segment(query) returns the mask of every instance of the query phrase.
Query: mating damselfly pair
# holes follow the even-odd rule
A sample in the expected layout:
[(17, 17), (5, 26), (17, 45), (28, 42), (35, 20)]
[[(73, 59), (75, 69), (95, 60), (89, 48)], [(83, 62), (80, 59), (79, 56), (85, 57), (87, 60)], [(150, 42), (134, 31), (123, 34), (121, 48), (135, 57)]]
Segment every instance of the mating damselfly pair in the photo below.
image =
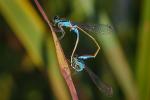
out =
[[(60, 38), (61, 40), (64, 37), (65, 33), (64, 29), (63, 29), (64, 27), (69, 28), (71, 32), (76, 34), (76, 36), (77, 36), (75, 45), (71, 55), (71, 66), (78, 72), (79, 72), (85, 69), (88, 73), (92, 80), (98, 88), (100, 91), (109, 96), (111, 96), (113, 93), (112, 87), (109, 86), (104, 83), (99, 79), (98, 78), (87, 66), (86, 67), (85, 60), (92, 58), (95, 58), (97, 55), (100, 49), (100, 47), (96, 40), (90, 35), (87, 33), (96, 33), (100, 34), (100, 33), (102, 34), (109, 33), (113, 31), (113, 29), (110, 25), (98, 24), (80, 24), (73, 22), (70, 21), (65, 19), (60, 18), (57, 16), (55, 16), (53, 20), (54, 26), (57, 26), (59, 28), (59, 32), (63, 33), (62, 34)], [(87, 35), (88, 37), (92, 39), (95, 44), (96, 44), (97, 48), (96, 52), (94, 54), (86, 55), (79, 56), (75, 55), (75, 53), (79, 40), (80, 32), (81, 32)]]

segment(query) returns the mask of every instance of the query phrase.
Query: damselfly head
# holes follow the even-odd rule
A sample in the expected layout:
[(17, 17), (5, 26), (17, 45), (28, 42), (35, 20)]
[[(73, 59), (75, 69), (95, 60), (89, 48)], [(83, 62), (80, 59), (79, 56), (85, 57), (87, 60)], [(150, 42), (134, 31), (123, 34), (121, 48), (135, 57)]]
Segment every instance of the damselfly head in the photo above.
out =
[(54, 16), (53, 20), (54, 24), (56, 24), (60, 21), (60, 17), (58, 16)]
[(53, 19), (56, 20), (60, 19), (59, 16), (56, 15), (56, 17), (55, 15)]
[(85, 68), (85, 64), (83, 60), (78, 59), (78, 56), (77, 55), (73, 57), (72, 62), (72, 66), (75, 70), (79, 72), (80, 71), (81, 71)]

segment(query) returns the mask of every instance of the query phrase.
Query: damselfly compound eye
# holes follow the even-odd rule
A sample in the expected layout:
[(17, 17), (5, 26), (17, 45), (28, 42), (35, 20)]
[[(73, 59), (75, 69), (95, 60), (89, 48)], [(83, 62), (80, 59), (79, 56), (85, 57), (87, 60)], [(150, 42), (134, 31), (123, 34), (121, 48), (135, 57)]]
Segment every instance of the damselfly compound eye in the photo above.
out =
[(54, 19), (55, 20), (60, 19), (59, 16), (54, 16), (53, 20)]

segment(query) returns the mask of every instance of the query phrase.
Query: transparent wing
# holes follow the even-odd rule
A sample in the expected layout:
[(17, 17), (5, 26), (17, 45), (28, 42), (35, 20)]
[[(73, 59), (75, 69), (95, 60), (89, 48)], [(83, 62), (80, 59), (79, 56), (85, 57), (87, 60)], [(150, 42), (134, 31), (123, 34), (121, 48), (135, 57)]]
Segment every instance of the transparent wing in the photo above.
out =
[[(108, 34), (113, 32), (114, 31), (112, 26), (110, 25), (105, 24), (107, 25), (104, 24), (91, 24), (85, 23), (85, 24), (73, 22), (70, 22), (74, 25), (76, 25), (85, 31), (89, 33), (100, 34)], [(62, 32), (62, 30), (57, 27), (55, 27), (53, 26), (55, 32)]]
[(112, 96), (113, 95), (113, 91), (112, 87), (109, 86), (101, 81), (88, 67), (85, 67), (85, 69), (88, 73), (92, 80), (98, 88), (102, 93), (108, 96)]
[(81, 28), (85, 31), (89, 33), (101, 34), (105, 34), (112, 33), (114, 31), (112, 26), (110, 25), (105, 24), (107, 25), (104, 24), (90, 24), (86, 23), (88, 24), (75, 23), (77, 26)]

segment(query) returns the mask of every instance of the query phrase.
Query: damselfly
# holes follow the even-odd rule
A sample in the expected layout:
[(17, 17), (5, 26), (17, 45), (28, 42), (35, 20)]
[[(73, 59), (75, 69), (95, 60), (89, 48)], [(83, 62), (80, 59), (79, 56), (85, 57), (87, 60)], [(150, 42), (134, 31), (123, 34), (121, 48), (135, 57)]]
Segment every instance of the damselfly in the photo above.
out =
[(98, 53), (100, 49), (100, 47), (96, 40), (92, 36), (88, 34), (89, 32), (92, 33), (103, 33), (101, 34), (105, 33), (109, 33), (113, 31), (112, 27), (110, 25), (98, 24), (80, 24), (73, 22), (72, 22), (69, 20), (64, 19), (60, 18), (57, 16), (55, 16), (53, 20), (55, 26), (56, 24), (60, 30), (62, 34), (60, 38), (61, 39), (64, 37), (65, 33), (64, 29), (62, 28), (65, 27), (70, 28), (70, 32), (71, 31), (77, 35), (77, 37), (75, 45), (71, 55), (71, 65), (72, 67), (72, 62), (74, 54), (78, 44), (79, 40), (79, 30), (83, 32), (85, 34), (92, 39), (97, 46), (97, 49), (95, 53), (93, 54), (87, 55), (89, 56), (84, 56), (85, 59), (91, 58), (95, 58)]
[(97, 76), (97, 75), (94, 74), (86, 65), (84, 61), (83, 56), (82, 57), (80, 56), (74, 56), (73, 59), (72, 63), (72, 67), (77, 71), (78, 71), (78, 72), (83, 70), (84, 68), (86, 72), (88, 72), (89, 75), (92, 80), (98, 88), (102, 93), (108, 96), (112, 96), (113, 95), (113, 91), (112, 87), (109, 86), (101, 81)]
[[(65, 34), (65, 30), (64, 32), (63, 27), (65, 27), (70, 28), (70, 32), (71, 31), (77, 35), (77, 37), (75, 45), (73, 51), (71, 55), (71, 66), (78, 72), (82, 71), (84, 69), (87, 71), (92, 80), (99, 89), (100, 91), (109, 96), (111, 96), (113, 93), (112, 87), (109, 86), (105, 84), (101, 81), (98, 78), (88, 67), (87, 68), (84, 61), (87, 59), (94, 58), (95, 58), (98, 53), (100, 49), (100, 47), (96, 40), (90, 35), (89, 36), (88, 32), (93, 33), (109, 33), (113, 31), (111, 26), (107, 25), (99, 24), (100, 25), (92, 24), (78, 24), (65, 19), (62, 19), (57, 16), (55, 16), (53, 20), (55, 26), (56, 25), (57, 25), (62, 33), (62, 36), (60, 38), (61, 40), (64, 36)], [(92, 39), (97, 46), (98, 47), (95, 53), (91, 55), (75, 56), (74, 55), (76, 49), (79, 41), (79, 30), (81, 31)]]

